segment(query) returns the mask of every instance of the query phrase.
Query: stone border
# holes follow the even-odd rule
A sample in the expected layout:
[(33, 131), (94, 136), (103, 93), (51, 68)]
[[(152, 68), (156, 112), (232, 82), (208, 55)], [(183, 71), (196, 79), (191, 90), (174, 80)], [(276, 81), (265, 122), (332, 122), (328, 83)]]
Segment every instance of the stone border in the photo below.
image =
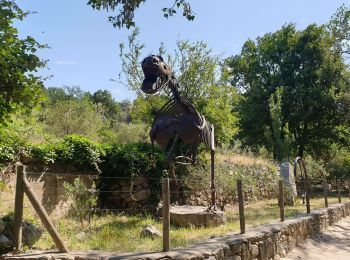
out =
[(125, 254), (108, 258), (112, 260), (132, 259), (145, 260), (173, 259), (199, 260), (205, 259), (212, 260), (221, 260), (225, 259), (234, 260), (246, 260), (257, 259), (261, 260), (270, 259), (279, 259), (286, 256), (296, 245), (311, 236), (332, 225), (341, 219), (350, 215), (350, 202), (334, 204), (326, 208), (311, 211), (311, 213), (287, 219), (283, 222), (265, 225), (254, 228), (243, 234), (234, 234), (223, 237), (216, 238), (184, 248), (175, 249), (168, 252), (164, 252), (149, 254)]
[[(332, 225), (341, 219), (350, 215), (350, 202), (332, 204), (327, 208), (314, 210), (310, 213), (287, 219), (283, 222), (265, 225), (254, 228), (243, 234), (236, 233), (222, 237), (212, 239), (184, 248), (175, 249), (167, 252), (149, 253), (127, 253), (115, 255), (111, 254), (99, 254), (98, 252), (62, 254), (53, 254), (41, 255), (40, 259), (75, 259), (84, 260), (88, 259), (93, 260), (101, 259), (118, 260), (179, 260), (222, 260), (226, 259), (231, 260), (252, 260), (279, 259), (286, 256), (295, 246), (311, 236)], [(22, 260), (27, 259), (38, 259), (38, 255), (35, 255), (36, 258), (27, 254), (26, 256), (17, 256), (0, 257), (0, 259), (18, 259)]]

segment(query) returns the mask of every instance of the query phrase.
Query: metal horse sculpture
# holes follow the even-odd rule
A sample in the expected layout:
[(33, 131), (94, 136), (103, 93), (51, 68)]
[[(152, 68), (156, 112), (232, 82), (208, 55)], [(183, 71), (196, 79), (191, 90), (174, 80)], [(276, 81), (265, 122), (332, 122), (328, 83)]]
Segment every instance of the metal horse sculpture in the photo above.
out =
[[(170, 99), (160, 110), (154, 120), (150, 133), (150, 138), (153, 148), (155, 140), (159, 145), (170, 147), (167, 153), (167, 161), (169, 173), (175, 181), (176, 190), (178, 191), (178, 185), (176, 178), (174, 167), (174, 163), (187, 164), (195, 164), (197, 159), (197, 149), (200, 142), (204, 143), (211, 153), (211, 198), (212, 202), (209, 209), (216, 210), (216, 197), (214, 169), (214, 156), (215, 152), (214, 135), (214, 126), (209, 123), (194, 107), (188, 100), (180, 95), (178, 83), (169, 65), (166, 64), (161, 56), (152, 55), (145, 58), (142, 62), (142, 69), (145, 77), (143, 81), (141, 90), (147, 94), (154, 94), (164, 89), (168, 94)], [(176, 146), (180, 141), (185, 144), (191, 146), (191, 152), (189, 156), (174, 156)]]

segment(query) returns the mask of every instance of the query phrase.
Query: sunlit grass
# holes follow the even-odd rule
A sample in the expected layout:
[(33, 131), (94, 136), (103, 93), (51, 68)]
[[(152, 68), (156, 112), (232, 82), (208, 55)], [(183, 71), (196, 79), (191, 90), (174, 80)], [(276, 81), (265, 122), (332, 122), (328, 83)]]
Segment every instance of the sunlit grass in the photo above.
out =
[[(93, 219), (90, 226), (82, 230), (80, 223), (74, 220), (67, 218), (62, 218), (54, 221), (59, 233), (67, 243), (70, 250), (98, 250), (118, 252), (137, 252), (160, 251), (162, 248), (162, 242), (161, 238), (153, 240), (152, 239), (140, 238), (140, 233), (144, 225), (151, 224), (162, 230), (162, 223), (149, 216), (130, 216), (110, 214), (97, 216)], [(182, 247), (213, 237), (223, 236), (233, 232), (239, 232), (239, 216), (237, 207), (233, 207), (226, 210), (226, 216), (227, 220), (226, 224), (217, 227), (201, 228), (183, 228), (171, 227), (170, 235), (171, 239), (171, 248)], [(265, 200), (245, 204), (246, 230), (259, 225), (277, 222), (279, 221), (279, 210), (277, 200)], [(285, 206), (285, 212), (286, 218), (306, 213), (306, 207), (298, 200), (295, 206)], [(45, 230), (43, 237), (37, 242), (35, 246), (40, 249), (54, 248), (54, 244)], [(325, 206), (323, 198), (313, 198), (311, 201), (311, 209), (321, 208)], [(86, 232), (84, 239), (78, 239), (77, 234), (82, 231)], [(338, 202), (337, 198), (328, 198), (329, 205)], [(342, 198), (345, 202), (348, 198)]]

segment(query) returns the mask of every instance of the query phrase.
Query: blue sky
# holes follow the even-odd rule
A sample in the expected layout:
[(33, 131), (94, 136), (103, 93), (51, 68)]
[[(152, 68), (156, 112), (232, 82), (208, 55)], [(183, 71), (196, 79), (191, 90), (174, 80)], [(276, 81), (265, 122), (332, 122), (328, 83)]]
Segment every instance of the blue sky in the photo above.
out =
[[(49, 69), (41, 70), (38, 74), (44, 76), (52, 75), (53, 77), (45, 82), (46, 87), (76, 86), (80, 86), (83, 90), (93, 92), (99, 89), (109, 89), (116, 100), (133, 99), (135, 94), (111, 79), (117, 79), (121, 69), (119, 57), (119, 43), (126, 42), (129, 31), (125, 29), (115, 29), (107, 20), (108, 14), (104, 12), (99, 12), (86, 5), (88, 0), (16, 0), (22, 9), (36, 12), (20, 23), (16, 23), (21, 36), (30, 35), (36, 38), (39, 42), (48, 44), (51, 48), (46, 50), (40, 51), (39, 56), (49, 60), (48, 65)], [(136, 22), (140, 29), (140, 41), (146, 45), (145, 55), (158, 50), (160, 43), (164, 42), (167, 50), (172, 51), (175, 47), (177, 39), (188, 39), (192, 41), (203, 40), (215, 53), (220, 54), (224, 57), (239, 53), (243, 43), (249, 38), (253, 39), (266, 33), (275, 31), (283, 25), (290, 22), (295, 23), (300, 30), (312, 23), (322, 24), (327, 22), (338, 7), (342, 4), (350, 5), (350, 0), (237, 0), (191, 0), (192, 6), (196, 14), (195, 20), (190, 22), (183, 18), (180, 13), (174, 18), (164, 19), (160, 8), (172, 5), (173, 0), (147, 0), (136, 13)]]

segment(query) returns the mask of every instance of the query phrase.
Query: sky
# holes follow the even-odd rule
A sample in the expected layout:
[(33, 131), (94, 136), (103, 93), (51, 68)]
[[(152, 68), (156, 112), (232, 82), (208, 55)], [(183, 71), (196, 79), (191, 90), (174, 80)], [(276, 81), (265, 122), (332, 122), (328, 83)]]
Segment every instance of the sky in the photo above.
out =
[[(51, 48), (39, 51), (38, 55), (43, 59), (48, 60), (48, 68), (39, 71), (38, 75), (45, 77), (52, 76), (44, 82), (46, 87), (78, 86), (85, 91), (109, 90), (117, 101), (126, 99), (133, 100), (136, 94), (129, 90), (118, 81), (118, 75), (121, 70), (121, 63), (119, 57), (119, 43), (126, 42), (131, 30), (114, 28), (107, 18), (111, 13), (94, 10), (86, 4), (89, 0), (16, 0), (21, 9), (37, 12), (28, 16), (24, 21), (15, 23), (21, 37), (31, 34), (38, 42), (47, 44)], [(252, 39), (277, 30), (287, 23), (295, 23), (298, 29), (303, 29), (311, 23), (322, 24), (327, 23), (338, 7), (344, 4), (350, 7), (350, 0), (214, 0), (189, 0), (196, 16), (193, 22), (185, 20), (180, 12), (174, 17), (164, 19), (161, 9), (172, 5), (174, 0), (148, 0), (135, 12), (135, 20), (140, 29), (140, 42), (146, 45), (144, 56), (158, 51), (161, 41), (165, 44), (167, 50), (171, 52), (176, 49), (176, 40), (205, 41), (214, 53), (220, 55), (224, 58), (239, 53), (244, 42), (248, 39)]]

